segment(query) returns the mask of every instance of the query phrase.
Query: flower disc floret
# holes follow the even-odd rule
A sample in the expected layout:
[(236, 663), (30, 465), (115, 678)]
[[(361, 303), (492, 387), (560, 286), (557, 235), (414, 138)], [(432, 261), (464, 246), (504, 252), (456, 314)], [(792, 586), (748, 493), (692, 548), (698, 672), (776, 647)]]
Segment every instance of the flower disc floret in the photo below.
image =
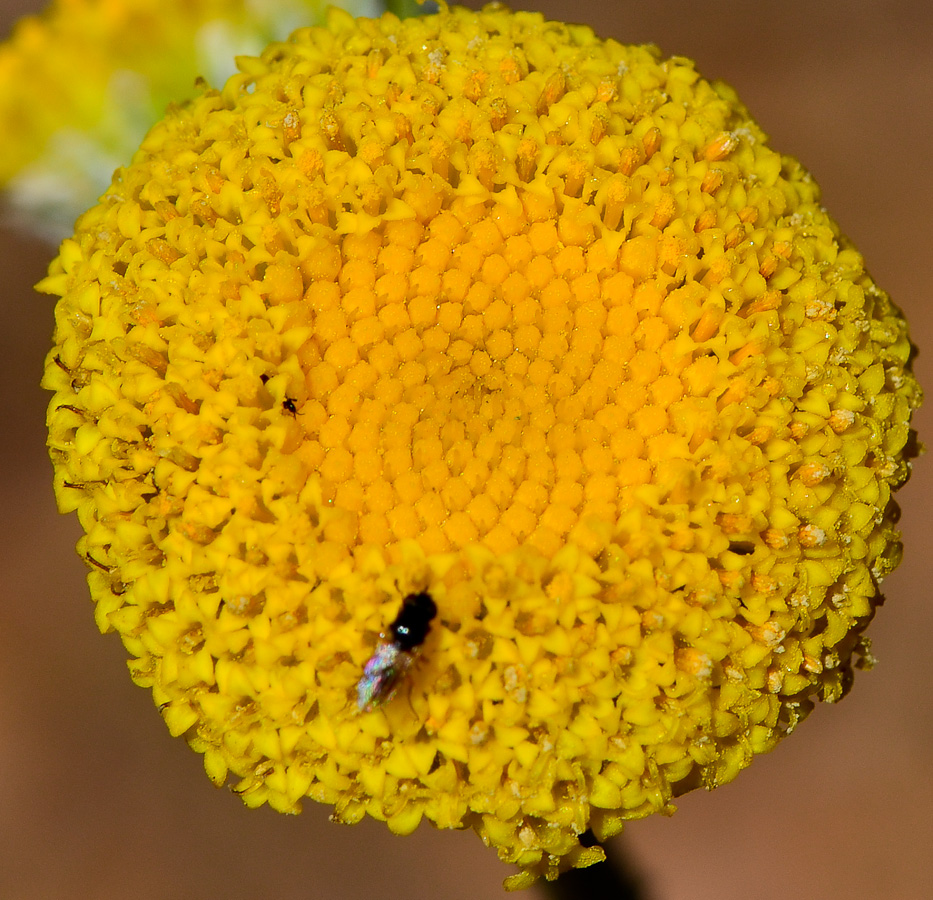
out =
[[(60, 295), (55, 346), (48, 359), (50, 443), (61, 509), (78, 511), (99, 627), (122, 635), (135, 682), (150, 688), (172, 734), (186, 736), (217, 785), (232, 776), (245, 803), (295, 812), (304, 796), (334, 805), (339, 822), (374, 816), (404, 834), (425, 818), (442, 827), (470, 826), (521, 870), (509, 887), (602, 858), (580, 835), (612, 836), (627, 820), (670, 809), (673, 796), (726, 783), (823, 700), (841, 698), (867, 648), (861, 635), (900, 552), (892, 491), (906, 479), (912, 446), (908, 417), (919, 401), (904, 321), (820, 205), (817, 187), (796, 161), (776, 154), (730, 89), (704, 81), (688, 60), (596, 38), (591, 31), (496, 7), (477, 13), (455, 8), (421, 19), (356, 20), (340, 13), (241, 63), (242, 73), (166, 117), (64, 246), (43, 289)], [(393, 701), (359, 713), (356, 683), (406, 595), (428, 592), (439, 612)]]

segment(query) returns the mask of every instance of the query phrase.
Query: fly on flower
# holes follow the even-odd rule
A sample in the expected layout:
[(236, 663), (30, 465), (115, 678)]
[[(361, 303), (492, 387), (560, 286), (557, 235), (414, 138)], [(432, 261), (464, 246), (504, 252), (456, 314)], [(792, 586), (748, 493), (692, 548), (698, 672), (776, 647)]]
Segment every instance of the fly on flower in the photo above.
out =
[(357, 685), (358, 710), (368, 712), (391, 700), (402, 679), (414, 661), (430, 629), (430, 624), (437, 614), (437, 607), (429, 593), (421, 592), (407, 595), (399, 613), (386, 632), (381, 635), (380, 642), (365, 666), (363, 675)]

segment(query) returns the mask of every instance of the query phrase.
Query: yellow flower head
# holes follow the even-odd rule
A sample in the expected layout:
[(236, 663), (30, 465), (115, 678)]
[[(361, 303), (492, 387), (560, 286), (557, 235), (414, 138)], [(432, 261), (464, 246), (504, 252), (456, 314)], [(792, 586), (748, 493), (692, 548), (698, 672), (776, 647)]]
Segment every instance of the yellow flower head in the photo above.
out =
[[(908, 475), (911, 412), (919, 402), (904, 321), (820, 206), (817, 187), (794, 160), (776, 154), (730, 89), (702, 80), (688, 60), (596, 38), (591, 31), (493, 7), (479, 13), (453, 8), (423, 19), (356, 20), (341, 12), (240, 64), (243, 73), (168, 115), (63, 247), (43, 290), (62, 296), (44, 383), (55, 392), (48, 418), (60, 508), (78, 511), (99, 627), (122, 635), (135, 682), (150, 688), (171, 733), (187, 737), (217, 785), (232, 776), (246, 803), (295, 812), (304, 796), (333, 805), (342, 823), (370, 814), (404, 834), (425, 818), (442, 827), (470, 827), (520, 869), (510, 888), (602, 857), (577, 839), (589, 828), (601, 840), (688, 790), (726, 783), (808, 714), (815, 699), (838, 700), (868, 650), (861, 636), (900, 553), (891, 493)], [(357, 700), (365, 669), (390, 657), (404, 600), (428, 624), (391, 699)]]
[[(198, 77), (220, 85), (234, 72), (234, 54), (257, 53), (271, 40), (282, 38), (298, 26), (321, 21), (331, 0), (55, 0), (44, 14), (21, 19), (10, 41), (0, 46), (0, 134), (4, 138), (0, 158), (0, 187), (9, 190), (9, 203), (26, 225), (58, 240), (72, 232), (76, 216), (93, 204), (105, 189), (116, 167), (127, 162), (150, 126), (163, 116), (168, 103), (194, 97)], [(385, 6), (381, 0), (336, 0), (356, 14), (374, 14)]]

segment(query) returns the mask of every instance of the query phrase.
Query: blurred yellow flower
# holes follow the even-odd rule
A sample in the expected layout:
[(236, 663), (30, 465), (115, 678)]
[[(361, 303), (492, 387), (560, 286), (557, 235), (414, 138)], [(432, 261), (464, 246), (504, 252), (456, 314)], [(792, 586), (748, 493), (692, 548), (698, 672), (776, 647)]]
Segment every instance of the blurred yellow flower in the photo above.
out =
[[(838, 700), (869, 651), (861, 635), (879, 599), (879, 583), (900, 558), (891, 491), (905, 480), (913, 447), (908, 421), (919, 400), (904, 321), (819, 204), (818, 188), (796, 161), (776, 154), (731, 90), (700, 78), (689, 60), (597, 38), (588, 30), (493, 6), (478, 14), (457, 7), (423, 19), (356, 20), (341, 12), (240, 64), (243, 73), (169, 114), (66, 243), (41, 289), (59, 295), (55, 344), (47, 364), (50, 441), (60, 508), (78, 511), (99, 627), (122, 635), (135, 682), (150, 689), (172, 734), (185, 736), (218, 786), (232, 776), (245, 802), (294, 813), (305, 796), (333, 805), (341, 823), (372, 815), (403, 834), (426, 818), (441, 827), (470, 827), (522, 872), (506, 880), (512, 889), (603, 858), (577, 838), (590, 828), (601, 841), (692, 788), (724, 784), (797, 724), (817, 699)], [(393, 700), (371, 703), (363, 669), (382, 671), (404, 600), (438, 610)]]
[[(109, 183), (115, 168), (129, 161), (149, 127), (164, 115), (168, 103), (194, 97), (198, 77), (220, 86), (235, 71), (234, 55), (259, 53), (270, 41), (284, 38), (297, 27), (321, 22), (324, 12), (333, 0), (56, 0), (43, 14), (19, 20), (9, 41), (0, 46), (0, 132), (3, 136), (3, 151), (0, 155), (0, 187), (6, 190), (14, 220), (57, 241), (72, 233), (77, 216), (96, 202)], [(377, 15), (384, 7), (384, 0), (337, 0), (338, 4), (358, 15)]]

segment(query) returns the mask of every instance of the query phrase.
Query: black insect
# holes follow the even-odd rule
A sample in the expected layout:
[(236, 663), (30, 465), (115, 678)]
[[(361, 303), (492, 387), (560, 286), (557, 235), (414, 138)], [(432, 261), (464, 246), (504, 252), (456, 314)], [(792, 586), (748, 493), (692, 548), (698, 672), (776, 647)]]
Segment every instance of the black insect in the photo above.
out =
[(283, 408), (288, 412), (293, 415), (297, 415), (297, 407), (295, 401), (291, 398), (286, 397), (282, 404)]
[(357, 685), (358, 710), (368, 712), (387, 702), (393, 697), (406, 673), (414, 661), (430, 630), (431, 624), (437, 613), (437, 607), (432, 597), (426, 591), (407, 595), (398, 615), (383, 634), (373, 654), (365, 665), (364, 672)]

